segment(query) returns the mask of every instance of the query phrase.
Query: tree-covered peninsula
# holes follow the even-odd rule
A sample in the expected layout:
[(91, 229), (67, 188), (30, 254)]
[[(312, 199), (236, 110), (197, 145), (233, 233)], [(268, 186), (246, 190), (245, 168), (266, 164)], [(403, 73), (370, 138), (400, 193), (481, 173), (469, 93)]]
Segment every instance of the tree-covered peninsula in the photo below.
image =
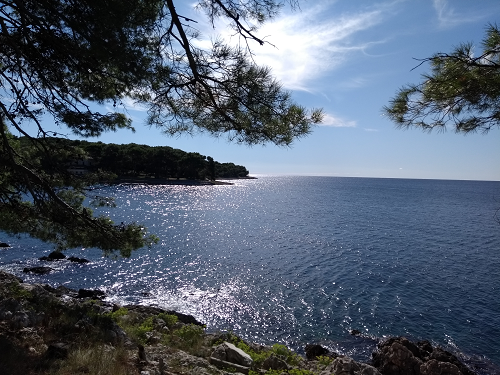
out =
[[(92, 142), (84, 140), (70, 140), (63, 138), (50, 138), (45, 141), (50, 147), (66, 149), (63, 159), (54, 159), (52, 154), (40, 153), (37, 157), (41, 158), (41, 164), (50, 169), (57, 163), (71, 175), (82, 177), (92, 174), (96, 174), (95, 178), (108, 182), (118, 182), (129, 179), (145, 178), (163, 180), (177, 179), (198, 180), (214, 180), (218, 178), (242, 178), (248, 176), (249, 171), (243, 166), (232, 163), (221, 163), (208, 156), (193, 152), (188, 152), (167, 146), (158, 146), (154, 147), (132, 143), (128, 144), (108, 144), (101, 142)], [(20, 138), (21, 146), (28, 148), (31, 144), (27, 138)]]

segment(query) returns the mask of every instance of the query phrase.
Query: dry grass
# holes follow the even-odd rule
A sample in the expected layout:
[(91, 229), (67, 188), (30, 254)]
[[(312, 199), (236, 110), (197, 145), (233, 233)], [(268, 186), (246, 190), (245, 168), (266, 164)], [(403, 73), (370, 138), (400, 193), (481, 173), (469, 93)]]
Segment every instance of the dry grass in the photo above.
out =
[(57, 368), (49, 372), (50, 375), (76, 375), (80, 374), (103, 375), (126, 375), (137, 374), (137, 370), (133, 363), (130, 363), (129, 355), (125, 348), (115, 347), (100, 344), (95, 346), (75, 349), (69, 353), (68, 358), (55, 364), (53, 368)]

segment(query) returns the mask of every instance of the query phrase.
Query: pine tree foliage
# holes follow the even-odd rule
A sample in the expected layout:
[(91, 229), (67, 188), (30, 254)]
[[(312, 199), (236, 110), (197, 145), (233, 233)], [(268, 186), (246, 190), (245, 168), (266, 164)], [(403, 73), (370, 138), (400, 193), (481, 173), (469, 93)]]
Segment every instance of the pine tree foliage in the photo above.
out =
[(491, 129), (500, 125), (500, 31), (497, 25), (490, 24), (487, 28), (485, 38), (482, 44), (483, 52), (477, 56), (473, 43), (462, 44), (451, 53), (439, 53), (421, 62), (429, 62), (431, 66), (431, 74), (423, 74), (421, 83), (408, 85), (399, 90), (388, 106), (384, 108), (386, 115), (400, 127), (407, 128), (413, 126), (425, 130), (444, 129), (448, 126), (453, 127), (456, 132), (467, 133), (476, 131), (487, 132)]
[[(84, 205), (87, 187), (100, 179), (99, 173), (76, 178), (67, 171), (67, 161), (82, 156), (82, 150), (77, 147), (56, 147), (47, 140), (56, 133), (47, 130), (48, 119), (80, 136), (93, 137), (122, 128), (133, 130), (131, 119), (119, 110), (103, 111), (131, 99), (148, 107), (147, 124), (161, 128), (167, 134), (206, 132), (215, 136), (227, 135), (231, 140), (248, 145), (270, 143), (287, 146), (296, 139), (309, 133), (312, 125), (322, 120), (322, 110), (308, 110), (292, 101), (290, 95), (273, 77), (268, 68), (258, 66), (253, 62), (251, 48), (266, 43), (257, 36), (257, 26), (277, 15), (283, 3), (266, 0), (201, 0), (197, 5), (201, 15), (214, 24), (217, 19), (225, 19), (244, 42), (239, 48), (215, 39), (210, 49), (196, 47), (196, 39), (200, 37), (195, 21), (179, 14), (172, 0), (0, 0), (0, 210), (0, 229), (11, 234), (24, 233), (54, 243), (61, 249), (80, 246), (101, 248), (106, 252), (120, 251), (123, 255), (155, 241), (140, 224), (115, 225), (108, 217), (95, 217), (90, 208)], [(26, 137), (30, 142), (21, 147), (12, 134)], [(29, 126), (37, 130), (37, 137), (27, 131)], [(100, 200), (97, 205), (106, 204), (106, 200)]]

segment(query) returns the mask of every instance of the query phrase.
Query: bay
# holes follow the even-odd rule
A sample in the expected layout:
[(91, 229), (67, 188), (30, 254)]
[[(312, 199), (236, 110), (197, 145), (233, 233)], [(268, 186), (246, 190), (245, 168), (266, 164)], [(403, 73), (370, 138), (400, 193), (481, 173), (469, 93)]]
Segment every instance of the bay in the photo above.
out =
[[(43, 264), (37, 259), (53, 250), (49, 245), (27, 238), (1, 238), (14, 246), (0, 252), (0, 268), (19, 275), (29, 282), (40, 282), (77, 288), (100, 288), (108, 293), (109, 299), (121, 303), (144, 303), (176, 310), (193, 315), (211, 330), (231, 330), (249, 340), (262, 343), (280, 342), (300, 351), (306, 343), (317, 342), (360, 360), (368, 360), (377, 340), (385, 336), (402, 335), (415, 339), (428, 339), (453, 351), (470, 363), (480, 366), (485, 374), (500, 373), (500, 274), (500, 225), (496, 216), (500, 203), (500, 182), (283, 176), (261, 176), (255, 180), (236, 180), (232, 186), (124, 185), (99, 188), (95, 193), (115, 196), (119, 208), (101, 211), (118, 222), (141, 222), (162, 239), (158, 245), (134, 252), (130, 259), (103, 258), (98, 249), (71, 249), (67, 253), (92, 260), (88, 265), (59, 262), (51, 264), (57, 271), (43, 277), (22, 274), (23, 267)], [(363, 334), (355, 338), (348, 333), (354, 328)]]

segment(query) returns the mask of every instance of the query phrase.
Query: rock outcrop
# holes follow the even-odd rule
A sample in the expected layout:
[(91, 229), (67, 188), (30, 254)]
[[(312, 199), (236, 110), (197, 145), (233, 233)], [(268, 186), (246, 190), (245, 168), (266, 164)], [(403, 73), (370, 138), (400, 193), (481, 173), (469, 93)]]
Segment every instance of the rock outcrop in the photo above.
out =
[(305, 350), (306, 358), (309, 360), (313, 360), (321, 356), (326, 356), (330, 354), (329, 350), (325, 348), (318, 344), (310, 344), (306, 345)]
[(373, 365), (379, 370), (382, 375), (474, 375), (476, 374), (458, 360), (458, 358), (451, 353), (439, 348), (433, 348), (431, 344), (427, 341), (422, 341), (414, 343), (403, 337), (394, 337), (378, 345), (378, 351), (373, 354)]
[(40, 266), (38, 267), (25, 267), (23, 270), (24, 273), (30, 273), (39, 274), (41, 275), (51, 273), (49, 272), (53, 271), (53, 268), (49, 267), (46, 267)]
[(46, 261), (56, 261), (66, 259), (66, 257), (62, 252), (58, 251), (53, 251), (47, 256), (40, 257), (39, 260)]

